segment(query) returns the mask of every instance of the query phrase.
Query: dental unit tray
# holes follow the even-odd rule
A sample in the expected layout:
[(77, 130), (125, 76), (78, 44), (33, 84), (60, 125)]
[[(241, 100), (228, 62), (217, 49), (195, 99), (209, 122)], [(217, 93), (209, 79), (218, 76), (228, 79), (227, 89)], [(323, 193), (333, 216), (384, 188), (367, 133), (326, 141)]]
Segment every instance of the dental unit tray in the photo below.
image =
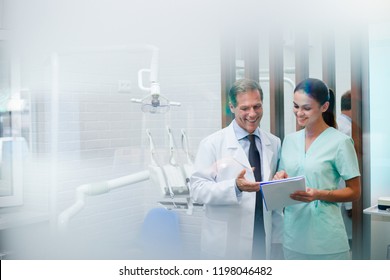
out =
[(162, 200), (164, 201), (159, 201), (158, 203), (166, 208), (171, 209), (175, 208), (176, 209), (189, 209), (189, 207), (192, 207), (203, 208), (203, 204), (196, 203), (192, 203), (192, 205), (185, 201), (181, 201), (173, 203), (172, 201), (166, 201)]

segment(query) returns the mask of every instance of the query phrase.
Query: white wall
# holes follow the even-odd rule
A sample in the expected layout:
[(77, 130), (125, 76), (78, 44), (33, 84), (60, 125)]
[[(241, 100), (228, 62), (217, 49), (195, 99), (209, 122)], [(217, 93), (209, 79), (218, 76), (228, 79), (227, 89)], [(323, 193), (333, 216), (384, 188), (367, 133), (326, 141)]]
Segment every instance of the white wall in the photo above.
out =
[[(370, 33), (370, 108), (370, 123), (371, 135), (370, 139), (371, 172), (371, 205), (378, 205), (378, 197), (390, 197), (390, 192), (387, 175), (390, 167), (390, 150), (388, 146), (390, 134), (390, 128), (386, 125), (388, 104), (390, 103), (390, 96), (388, 93), (388, 78), (390, 74), (389, 66), (390, 64), (390, 24), (377, 24), (371, 26)], [(386, 248), (390, 243), (390, 217), (372, 216), (371, 231), (371, 255), (372, 259), (386, 259)]]

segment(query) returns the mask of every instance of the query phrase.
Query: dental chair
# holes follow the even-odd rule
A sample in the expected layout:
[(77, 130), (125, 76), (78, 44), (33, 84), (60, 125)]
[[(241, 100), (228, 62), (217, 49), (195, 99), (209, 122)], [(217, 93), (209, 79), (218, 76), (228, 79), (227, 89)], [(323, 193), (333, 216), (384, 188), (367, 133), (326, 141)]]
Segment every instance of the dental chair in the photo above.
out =
[(149, 259), (182, 259), (183, 255), (182, 241), (180, 232), (179, 219), (177, 212), (163, 208), (152, 208), (145, 217), (141, 230), (141, 246), (144, 258)]

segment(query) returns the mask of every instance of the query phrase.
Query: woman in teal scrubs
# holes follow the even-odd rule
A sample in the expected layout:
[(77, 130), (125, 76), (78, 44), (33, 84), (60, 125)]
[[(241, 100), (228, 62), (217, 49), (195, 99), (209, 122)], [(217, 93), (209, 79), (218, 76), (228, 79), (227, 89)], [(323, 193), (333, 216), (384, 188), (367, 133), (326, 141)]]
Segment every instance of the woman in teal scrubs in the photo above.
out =
[[(284, 237), (283, 246), (286, 259), (350, 259), (348, 239), (338, 202), (356, 201), (360, 196), (360, 173), (357, 158), (352, 139), (337, 130), (337, 126), (334, 115), (334, 94), (321, 80), (309, 78), (298, 84), (294, 91), (294, 113), (298, 123), (303, 129), (286, 136), (283, 142), (279, 170), (273, 179), (279, 179), (296, 176), (305, 175), (307, 191), (299, 191), (291, 194), (291, 198), (303, 202), (285, 208), (284, 227)], [(340, 179), (346, 180), (346, 189), (337, 189)]]

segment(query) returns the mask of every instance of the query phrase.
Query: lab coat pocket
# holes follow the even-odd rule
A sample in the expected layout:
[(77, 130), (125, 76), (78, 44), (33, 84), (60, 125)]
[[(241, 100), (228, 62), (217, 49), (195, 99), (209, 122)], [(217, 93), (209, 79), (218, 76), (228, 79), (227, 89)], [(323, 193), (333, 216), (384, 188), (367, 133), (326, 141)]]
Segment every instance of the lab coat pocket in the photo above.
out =
[(201, 243), (202, 251), (208, 254), (220, 257), (226, 256), (227, 236), (227, 228), (228, 230), (227, 222), (207, 218), (204, 223), (202, 229), (202, 238)]

